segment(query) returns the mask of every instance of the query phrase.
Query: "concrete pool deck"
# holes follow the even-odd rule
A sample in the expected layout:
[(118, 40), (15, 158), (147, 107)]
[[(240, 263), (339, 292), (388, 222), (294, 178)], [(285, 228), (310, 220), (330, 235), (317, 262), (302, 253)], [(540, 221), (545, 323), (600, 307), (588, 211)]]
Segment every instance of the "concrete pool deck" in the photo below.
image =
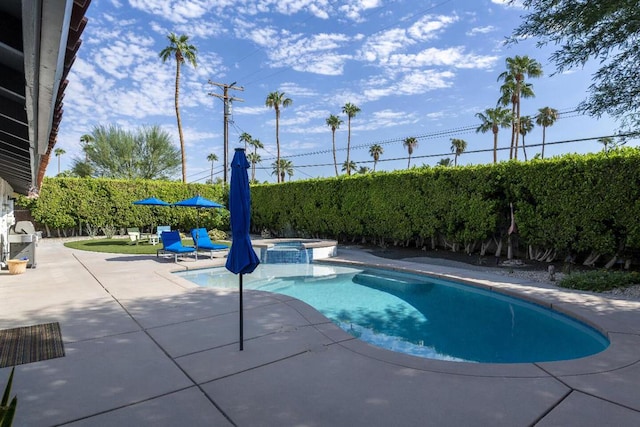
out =
[[(245, 351), (238, 351), (238, 293), (198, 287), (170, 272), (187, 268), (202, 268), (224, 264), (224, 259), (173, 262), (156, 257), (83, 252), (66, 248), (57, 240), (43, 240), (37, 249), (38, 267), (18, 276), (0, 272), (0, 329), (59, 321), (66, 351), (65, 357), (16, 366), (13, 393), (18, 396), (18, 408), (14, 426), (225, 426), (402, 426), (425, 425), (450, 426), (473, 425), (538, 426), (640, 426), (640, 302), (598, 296), (593, 294), (565, 291), (503, 276), (442, 265), (384, 259), (356, 249), (338, 248), (338, 259), (345, 262), (361, 262), (387, 267), (420, 271), (467, 280), (533, 298), (594, 324), (609, 336), (612, 345), (600, 354), (572, 361), (511, 365), (456, 363), (417, 358), (372, 347), (346, 334), (309, 306), (290, 297), (245, 290)], [(4, 386), (11, 368), (0, 369), (0, 389)]]

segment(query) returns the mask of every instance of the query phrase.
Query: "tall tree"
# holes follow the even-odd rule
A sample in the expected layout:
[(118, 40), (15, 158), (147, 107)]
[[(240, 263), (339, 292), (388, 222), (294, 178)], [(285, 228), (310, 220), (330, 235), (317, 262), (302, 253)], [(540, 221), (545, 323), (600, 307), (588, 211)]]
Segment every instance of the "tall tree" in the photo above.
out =
[[(518, 104), (521, 98), (530, 98), (535, 96), (533, 90), (532, 84), (526, 82), (520, 85), (520, 89), (519, 96), (516, 95), (517, 86), (515, 79), (512, 75), (506, 76), (504, 84), (500, 87), (501, 95), (498, 101), (498, 103), (504, 106), (511, 104), (512, 110), (512, 115), (514, 119), (512, 122), (512, 134), (509, 158), (512, 159), (515, 151), (515, 157), (517, 160), (517, 154), (518, 138), (514, 137), (516, 134), (516, 118)], [(520, 123), (519, 119), (517, 123)]]
[(58, 168), (58, 172), (56, 173), (60, 174), (60, 173), (61, 163), (60, 165), (61, 156), (67, 152), (64, 149), (60, 148), (56, 148), (54, 151), (54, 153), (57, 158)]
[(462, 139), (452, 138), (451, 141), (451, 145), (450, 149), (454, 155), (454, 166), (457, 166), (457, 158), (465, 151), (467, 147), (467, 143), (466, 141)]
[(622, 120), (623, 125), (640, 128), (640, 82), (637, 75), (638, 65), (640, 61), (640, 8), (636, 0), (592, 0), (588, 1), (556, 0), (552, 2), (537, 0), (523, 0), (522, 4), (528, 13), (523, 16), (521, 23), (513, 32), (512, 42), (516, 43), (521, 39), (539, 38), (538, 46), (553, 45), (557, 47), (550, 58), (560, 72), (576, 67), (583, 67), (591, 58), (600, 62), (600, 68), (593, 76), (589, 97), (579, 105), (579, 109), (597, 117), (605, 113)]
[(285, 182), (285, 175), (288, 175), (290, 180), (294, 173), (294, 169), (292, 161), (283, 158), (277, 162), (273, 162), (272, 165), (273, 170), (271, 174), (279, 174), (279, 182)]
[(331, 128), (332, 134), (332, 146), (334, 165), (336, 177), (339, 175), (337, 165), (336, 151), (335, 138), (335, 132), (340, 126), (344, 121), (337, 116), (332, 114), (326, 119), (326, 124)]
[(252, 154), (250, 161), (252, 165), (252, 181), (255, 181), (255, 174), (256, 164), (261, 161), (261, 157), (257, 153), (257, 149), (263, 149), (264, 147), (263, 143), (258, 139), (253, 138), (249, 141), (249, 145), (253, 147), (254, 151), (246, 156), (248, 157)]
[(410, 168), (410, 163), (411, 157), (415, 148), (417, 147), (418, 143), (418, 142), (417, 138), (413, 137), (406, 137), (403, 141), (403, 147), (407, 148), (408, 154), (408, 168)]
[(262, 157), (258, 154), (254, 152), (255, 153), (251, 153), (247, 154), (247, 158), (250, 163), (251, 163), (252, 167), (252, 172), (251, 181), (255, 183), (255, 176), (256, 164), (260, 162)]
[[(342, 107), (342, 112), (347, 115), (348, 119), (348, 134), (347, 151), (347, 155), (346, 164), (351, 164), (350, 159), (350, 154), (351, 132), (351, 120), (362, 110), (355, 105), (351, 103), (347, 103)], [(346, 168), (347, 175), (350, 175), (352, 168)]]
[(451, 160), (450, 158), (441, 158), (436, 165), (437, 166), (447, 167), (451, 166), (452, 161)]
[[(286, 97), (284, 92), (275, 91), (270, 93), (267, 97), (265, 103), (266, 106), (275, 110), (276, 120), (276, 136), (277, 152), (276, 167), (279, 168), (281, 164), (280, 159), (280, 151), (279, 128), (279, 124), (280, 114), (281, 108), (285, 108), (289, 106), (293, 103), (292, 99)], [(277, 178), (278, 182), (281, 182), (281, 177), (285, 176), (282, 175), (278, 169)]]
[(607, 153), (611, 144), (612, 147), (613, 143), (613, 138), (609, 137), (603, 137), (596, 140), (599, 142), (604, 145), (603, 152), (606, 153)]
[(82, 145), (82, 149), (85, 153), (85, 162), (89, 161), (88, 160), (88, 156), (86, 154), (87, 149), (90, 143), (93, 142), (93, 138), (91, 134), (85, 134), (80, 137), (80, 141)]
[(522, 137), (522, 147), (525, 160), (527, 162), (527, 156), (525, 144), (525, 136), (532, 131), (534, 127), (534, 123), (531, 117), (527, 115), (520, 118), (520, 134)]
[(211, 163), (210, 176), (210, 183), (213, 184), (213, 176), (214, 162), (218, 161), (218, 157), (215, 153), (211, 153), (207, 156), (207, 160)]
[(547, 107), (540, 108), (538, 113), (535, 118), (536, 118), (536, 124), (543, 127), (543, 135), (541, 155), (542, 159), (544, 159), (544, 153), (546, 138), (546, 128), (553, 125), (558, 118), (559, 114), (557, 110), (547, 106)]
[(245, 152), (253, 139), (252, 137), (249, 133), (245, 132), (243, 132), (239, 137), (239, 142), (243, 142), (244, 144)]
[[(87, 151), (89, 162), (76, 161), (77, 170), (82, 172), (91, 171), (91, 174), (98, 177), (128, 179), (167, 179), (174, 175), (180, 167), (180, 152), (172, 143), (170, 135), (159, 126), (143, 127), (134, 132), (130, 132), (114, 125), (107, 126), (96, 126), (92, 133), (94, 141), (89, 147)], [(89, 167), (84, 166), (85, 162)]]
[(370, 170), (370, 168), (366, 166), (361, 166), (357, 171), (356, 173), (361, 174), (365, 174), (369, 172)]
[(173, 56), (176, 62), (175, 97), (175, 106), (179, 136), (181, 153), (182, 173), (182, 181), (186, 184), (186, 159), (185, 146), (179, 109), (179, 86), (181, 65), (187, 61), (195, 67), (197, 66), (197, 48), (193, 45), (189, 44), (189, 36), (183, 34), (179, 36), (171, 32), (167, 37), (171, 43), (161, 51), (159, 55), (163, 63)]
[(380, 157), (383, 153), (383, 149), (380, 145), (376, 144), (374, 144), (370, 146), (369, 153), (372, 157), (374, 159), (374, 163), (373, 170), (375, 172), (376, 167), (378, 160), (379, 162)]
[(348, 161), (350, 162), (344, 161), (346, 162), (343, 162), (341, 170), (347, 174), (348, 175), (352, 174), (351, 173), (351, 171), (353, 171), (357, 170), (357, 164), (353, 161)]
[(499, 107), (486, 109), (483, 113), (477, 113), (476, 117), (480, 119), (482, 123), (475, 131), (485, 133), (491, 130), (494, 136), (493, 151), (493, 163), (497, 163), (498, 132), (500, 127), (505, 128), (510, 127), (513, 119), (512, 112), (507, 109)]
[[(519, 124), (521, 105), (521, 98), (526, 87), (525, 78), (536, 78), (542, 76), (542, 68), (539, 62), (527, 56), (516, 56), (512, 58), (506, 58), (506, 71), (500, 74), (498, 81), (503, 80), (507, 86), (512, 85), (512, 101), (515, 107), (515, 114), (513, 121), (511, 152), (515, 152), (515, 158), (517, 158), (517, 143), (519, 139), (520, 131)], [(529, 92), (525, 91), (529, 96), (533, 96), (533, 92), (530, 85)], [(503, 97), (499, 98), (503, 101)]]

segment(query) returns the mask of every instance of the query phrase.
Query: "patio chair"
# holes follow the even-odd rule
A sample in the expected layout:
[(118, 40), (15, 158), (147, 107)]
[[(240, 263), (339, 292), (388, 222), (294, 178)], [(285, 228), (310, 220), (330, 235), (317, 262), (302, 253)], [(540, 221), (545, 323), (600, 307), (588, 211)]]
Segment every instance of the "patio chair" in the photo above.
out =
[(156, 239), (158, 239), (158, 241), (162, 241), (162, 233), (164, 232), (171, 231), (171, 226), (157, 226), (156, 229)]
[(210, 256), (212, 260), (214, 256), (214, 253), (218, 253), (222, 251), (228, 251), (229, 247), (223, 244), (213, 243), (210, 239), (207, 230), (204, 228), (196, 228), (191, 230), (191, 235), (193, 239), (197, 251), (210, 251)]
[(138, 241), (140, 241), (140, 232), (139, 228), (135, 227), (131, 227), (133, 228), (127, 228), (127, 234), (130, 240), (129, 244), (135, 243), (137, 246)]
[(170, 253), (174, 255), (174, 262), (178, 262), (178, 256), (185, 254), (194, 254), (196, 261), (197, 259), (197, 253), (196, 248), (190, 246), (186, 246), (182, 245), (181, 237), (180, 236), (179, 231), (175, 230), (176, 231), (164, 231), (162, 234), (162, 243), (163, 247), (157, 250), (157, 257), (161, 253), (165, 254)]

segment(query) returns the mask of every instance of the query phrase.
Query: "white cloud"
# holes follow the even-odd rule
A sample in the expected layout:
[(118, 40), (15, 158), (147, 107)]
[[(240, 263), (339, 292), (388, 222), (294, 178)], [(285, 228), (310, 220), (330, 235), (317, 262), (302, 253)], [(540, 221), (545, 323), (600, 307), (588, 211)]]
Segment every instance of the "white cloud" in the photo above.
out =
[(389, 59), (387, 65), (391, 67), (398, 67), (411, 69), (429, 66), (442, 66), (460, 68), (473, 68), (484, 69), (493, 67), (498, 59), (498, 56), (485, 56), (470, 54), (466, 54), (463, 47), (455, 47), (446, 49), (429, 48), (415, 54), (402, 54), (392, 55)]
[(475, 27), (465, 33), (468, 36), (474, 36), (478, 34), (485, 34), (496, 31), (497, 29), (495, 26), (491, 25), (486, 25), (488, 26), (476, 27)]
[(352, 0), (347, 2), (347, 4), (343, 5), (338, 8), (340, 15), (345, 17), (353, 21), (357, 22), (361, 22), (364, 20), (363, 13), (370, 9), (373, 9), (381, 6), (382, 4), (381, 0)]

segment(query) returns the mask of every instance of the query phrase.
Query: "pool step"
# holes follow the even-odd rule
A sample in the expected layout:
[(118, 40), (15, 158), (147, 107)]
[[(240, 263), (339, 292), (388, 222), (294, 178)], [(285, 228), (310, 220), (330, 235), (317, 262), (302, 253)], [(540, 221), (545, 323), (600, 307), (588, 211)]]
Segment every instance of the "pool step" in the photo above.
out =
[(387, 292), (420, 293), (430, 291), (433, 285), (426, 280), (421, 280), (398, 276), (384, 275), (377, 272), (371, 272), (366, 271), (357, 274), (352, 278), (353, 282), (361, 285)]

